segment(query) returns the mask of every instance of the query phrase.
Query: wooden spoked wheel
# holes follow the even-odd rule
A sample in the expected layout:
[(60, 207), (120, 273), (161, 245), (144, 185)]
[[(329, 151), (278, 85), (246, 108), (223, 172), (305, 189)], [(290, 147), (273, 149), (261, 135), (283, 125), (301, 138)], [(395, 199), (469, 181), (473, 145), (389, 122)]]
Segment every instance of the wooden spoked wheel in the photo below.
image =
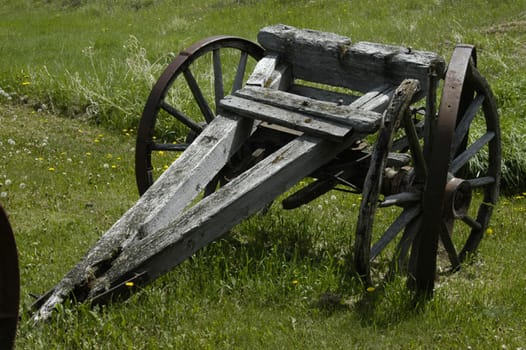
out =
[(18, 256), (14, 236), (6, 214), (0, 205), (0, 349), (9, 349), (13, 348), (18, 320), (20, 291)]
[(226, 95), (241, 88), (255, 64), (263, 56), (263, 49), (253, 42), (240, 38), (228, 36), (217, 36), (202, 40), (181, 52), (162, 74), (150, 93), (141, 118), (137, 137), (135, 167), (137, 186), (141, 195), (146, 191), (165, 168), (185, 150), (192, 141), (214, 118), (217, 112), (218, 102)]
[[(367, 180), (380, 188), (382, 180), (387, 182), (386, 173), (398, 175), (402, 183), (383, 196), (377, 192), (371, 195), (364, 189), (357, 229), (357, 236), (365, 234), (370, 241), (357, 240), (355, 246), (355, 267), (367, 285), (371, 283), (371, 262), (385, 255), (391, 262), (391, 271), (401, 271), (409, 273), (409, 280), (418, 294), (430, 296), (433, 292), (437, 269), (455, 271), (469, 255), (475, 252), (487, 229), (499, 191), (501, 152), (499, 120), (494, 97), (487, 83), (475, 67), (476, 57), (474, 47), (462, 45), (455, 48), (446, 74), (437, 118), (428, 118), (429, 130), (422, 140), (410, 136), (405, 127), (411, 161), (410, 166), (403, 169), (384, 169), (384, 178), (368, 179), (370, 174), (375, 170), (372, 163)], [(375, 147), (373, 157), (383, 156), (390, 148)], [(368, 253), (357, 254), (363, 250)], [(390, 243), (397, 240), (396, 245)]]

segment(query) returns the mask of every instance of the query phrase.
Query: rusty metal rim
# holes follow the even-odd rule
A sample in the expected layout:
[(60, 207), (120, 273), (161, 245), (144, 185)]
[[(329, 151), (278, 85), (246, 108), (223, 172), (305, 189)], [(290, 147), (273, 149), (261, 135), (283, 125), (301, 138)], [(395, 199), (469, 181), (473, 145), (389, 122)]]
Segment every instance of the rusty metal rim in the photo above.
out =
[(473, 84), (477, 93), (484, 96), (483, 108), (486, 124), (486, 130), (494, 132), (494, 137), (488, 145), (488, 164), (486, 176), (493, 178), (493, 182), (484, 187), (482, 204), (479, 207), (476, 220), (480, 225), (480, 229), (473, 228), (468, 238), (459, 254), (459, 259), (462, 263), (468, 255), (475, 252), (488, 226), (494, 207), (497, 202), (500, 190), (501, 164), (502, 152), (499, 117), (496, 102), (490, 87), (484, 77), (475, 69), (472, 69), (472, 76)]
[(414, 273), (417, 293), (431, 295), (433, 291), (436, 271), (436, 258), (440, 225), (443, 215), (443, 201), (450, 162), (450, 150), (459, 112), (461, 107), (461, 99), (467, 78), (470, 73), (470, 61), (476, 62), (476, 55), (475, 48), (470, 45), (460, 45), (455, 48), (445, 76), (443, 91), (439, 109), (438, 117), (431, 142), (431, 158), (428, 162), (429, 175), (423, 192), (423, 219), (419, 234), (420, 238), (416, 243), (417, 259)]
[(18, 263), (18, 255), (14, 236), (6, 214), (0, 205), (0, 301), (0, 349), (8, 349), (13, 348), (18, 320), (20, 293), (19, 268)]
[(160, 103), (164, 98), (175, 79), (197, 58), (217, 48), (233, 48), (246, 52), (252, 57), (258, 60), (263, 56), (263, 49), (258, 45), (246, 39), (235, 36), (227, 36), (221, 35), (206, 38), (195, 43), (189, 47), (181, 51), (177, 57), (169, 64), (152, 89), (143, 111), (139, 126), (136, 144), (136, 149), (135, 168), (137, 185), (141, 196), (153, 181), (150, 174), (146, 174), (144, 169), (149, 166), (143, 162), (150, 163), (150, 153), (147, 148), (153, 136), (153, 132), (156, 121), (156, 117), (160, 107)]

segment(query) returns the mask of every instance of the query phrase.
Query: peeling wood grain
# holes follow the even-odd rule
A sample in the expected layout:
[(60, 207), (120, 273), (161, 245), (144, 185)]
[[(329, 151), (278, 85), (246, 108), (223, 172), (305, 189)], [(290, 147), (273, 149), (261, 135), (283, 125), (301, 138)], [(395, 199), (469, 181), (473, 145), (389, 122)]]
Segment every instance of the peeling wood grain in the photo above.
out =
[(307, 174), (329, 161), (364, 135), (354, 134), (338, 144), (308, 136), (301, 136), (287, 144), (246, 172), (237, 177), (213, 194), (205, 198), (171, 222), (167, 227), (151, 234), (142, 240), (136, 240), (114, 261), (110, 269), (95, 282), (89, 296), (95, 296), (121, 280), (123, 275), (146, 271), (149, 280), (153, 280), (180, 263), (210, 242), (218, 238), (244, 219), (251, 216), (303, 178)]
[(157, 232), (171, 223), (198, 194), (226, 163), (230, 157), (243, 143), (252, 131), (252, 121), (236, 117), (217, 116), (189, 147), (159, 178), (144, 194), (99, 240), (79, 263), (50, 291), (33, 305), (40, 310), (32, 317), (36, 321), (48, 318), (55, 306), (74, 293), (76, 299), (80, 301), (85, 298), (93, 281), (106, 273), (115, 258), (135, 242), (145, 238), (153, 232)]
[(445, 68), (445, 62), (443, 58), (432, 52), (414, 50), (405, 47), (364, 42), (352, 44), (350, 39), (336, 34), (296, 28), (284, 25), (276, 25), (263, 28), (258, 35), (258, 41), (266, 50), (279, 53), (281, 59), (292, 64), (294, 78), (325, 84), (344, 87), (354, 90), (367, 92), (383, 84), (398, 85), (405, 79), (416, 79), (420, 81), (421, 90), (418, 97), (425, 96), (430, 75), (444, 76)]

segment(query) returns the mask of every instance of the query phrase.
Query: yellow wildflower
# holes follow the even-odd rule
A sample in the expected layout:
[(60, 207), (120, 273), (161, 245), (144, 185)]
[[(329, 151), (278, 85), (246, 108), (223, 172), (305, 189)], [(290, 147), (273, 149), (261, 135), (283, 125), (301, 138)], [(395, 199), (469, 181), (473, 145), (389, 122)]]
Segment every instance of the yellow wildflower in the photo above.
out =
[(370, 293), (374, 292), (375, 291), (375, 287), (369, 286), (371, 287), (369, 287), (365, 290)]
[(492, 228), (490, 227), (488, 227), (485, 232), (486, 232), (487, 235), (492, 235), (494, 232)]

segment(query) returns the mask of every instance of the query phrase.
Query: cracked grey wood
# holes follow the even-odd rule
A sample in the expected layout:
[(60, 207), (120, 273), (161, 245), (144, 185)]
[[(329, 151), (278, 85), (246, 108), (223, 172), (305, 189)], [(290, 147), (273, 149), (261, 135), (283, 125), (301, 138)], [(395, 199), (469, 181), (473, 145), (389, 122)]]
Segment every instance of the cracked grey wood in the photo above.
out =
[(36, 321), (48, 318), (55, 306), (60, 303), (72, 293), (78, 286), (87, 286), (98, 276), (102, 275), (115, 258), (129, 247), (132, 243), (143, 239), (152, 233), (157, 232), (170, 224), (204, 188), (227, 162), (230, 157), (240, 146), (252, 131), (252, 121), (235, 117), (217, 116), (180, 157), (176, 160), (126, 213), (106, 232), (81, 261), (41, 300), (35, 304), (41, 308), (32, 318)]
[(343, 87), (363, 92), (367, 92), (383, 84), (398, 85), (405, 79), (418, 79), (422, 88), (418, 96), (425, 96), (430, 75), (444, 76), (445, 68), (445, 62), (443, 58), (432, 52), (413, 50), (407, 47), (365, 42), (352, 43), (350, 38), (335, 34), (297, 28), (285, 25), (275, 25), (262, 28), (258, 35), (258, 41), (266, 50), (280, 54), (281, 59), (292, 65), (293, 75), (296, 79)]

